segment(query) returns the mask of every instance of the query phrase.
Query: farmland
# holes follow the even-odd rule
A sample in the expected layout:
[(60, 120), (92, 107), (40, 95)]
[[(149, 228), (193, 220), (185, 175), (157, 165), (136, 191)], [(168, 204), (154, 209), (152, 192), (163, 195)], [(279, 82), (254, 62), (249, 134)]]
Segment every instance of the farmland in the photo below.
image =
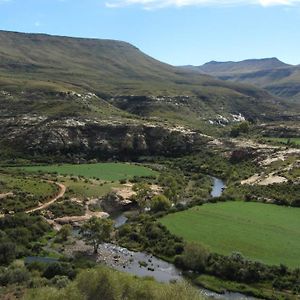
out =
[(298, 229), (300, 225), (300, 209), (255, 203), (237, 202), (225, 202), (227, 203), (208, 204), (181, 212), (168, 215), (160, 220), (172, 233), (182, 237), (187, 241), (199, 242), (213, 252), (228, 255), (233, 252), (239, 252), (248, 258), (270, 264), (278, 265), (282, 263), (290, 267), (300, 267), (299, 257), (300, 249), (300, 234)]
[(32, 166), (21, 168), (26, 171), (31, 172), (56, 173), (62, 175), (78, 176), (82, 176), (88, 178), (96, 178), (101, 180), (105, 180), (114, 181), (124, 179), (128, 179), (132, 178), (136, 176), (140, 177), (145, 176), (155, 176), (157, 173), (149, 168), (143, 166), (131, 164), (123, 163), (96, 163), (94, 164), (64, 164), (60, 165), (38, 166)]

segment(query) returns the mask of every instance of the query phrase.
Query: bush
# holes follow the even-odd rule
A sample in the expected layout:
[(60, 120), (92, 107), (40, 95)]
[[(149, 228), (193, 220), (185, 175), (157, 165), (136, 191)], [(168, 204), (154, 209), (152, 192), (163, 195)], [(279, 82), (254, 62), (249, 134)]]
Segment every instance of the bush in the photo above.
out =
[(179, 267), (187, 270), (191, 270), (199, 272), (201, 272), (205, 271), (207, 264), (209, 256), (209, 253), (207, 249), (198, 244), (194, 243), (188, 243), (184, 248), (184, 250), (181, 256), (177, 256), (175, 260), (175, 264)]
[(186, 283), (172, 284), (162, 284), (150, 279), (144, 278), (139, 278), (123, 273), (106, 268), (101, 267), (99, 268), (82, 271), (73, 283), (68, 284), (66, 288), (59, 289), (53, 288), (42, 288), (28, 291), (25, 297), (25, 300), (55, 300), (68, 299), (77, 300), (92, 299), (119, 300), (125, 299), (136, 300), (144, 299), (145, 300), (198, 300), (202, 299), (198, 291)]
[(12, 284), (18, 284), (23, 283), (29, 281), (30, 277), (30, 275), (27, 269), (23, 267), (16, 267), (12, 266), (8, 268), (1, 268), (0, 271), (0, 285), (6, 286)]
[(0, 264), (3, 265), (8, 265), (15, 259), (16, 255), (16, 246), (14, 243), (10, 242), (0, 241)]
[(76, 275), (76, 271), (74, 270), (70, 264), (66, 263), (62, 263), (56, 262), (58, 263), (53, 263), (48, 265), (43, 274), (43, 277), (46, 277), (47, 279), (51, 279), (58, 275), (61, 276), (66, 276), (71, 279), (74, 279)]
[(155, 195), (151, 200), (151, 211), (156, 212), (162, 211), (166, 211), (171, 208), (171, 203), (169, 199), (166, 196), (162, 195)]
[(230, 136), (234, 137), (238, 137), (239, 135), (248, 133), (250, 129), (249, 123), (247, 122), (243, 122), (239, 124), (232, 127), (230, 134)]

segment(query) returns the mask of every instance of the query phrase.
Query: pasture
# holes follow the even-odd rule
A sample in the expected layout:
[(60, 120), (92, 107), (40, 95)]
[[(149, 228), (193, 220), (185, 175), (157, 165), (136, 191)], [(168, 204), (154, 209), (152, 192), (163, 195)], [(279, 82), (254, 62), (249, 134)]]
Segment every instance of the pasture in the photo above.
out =
[(38, 197), (49, 197), (57, 191), (57, 187), (53, 184), (49, 183), (33, 177), (29, 178), (20, 175), (12, 174), (8, 174), (10, 173), (5, 174), (0, 173), (0, 194), (10, 192), (17, 191), (21, 191), (27, 194), (31, 194)]
[(256, 260), (269, 264), (278, 265), (282, 263), (290, 267), (300, 267), (300, 259), (299, 255), (300, 251), (300, 209), (288, 207), (257, 203), (245, 202), (224, 202), (226, 203), (207, 204), (195, 207), (188, 210), (168, 215), (160, 219), (160, 222), (166, 226), (172, 233), (182, 237), (187, 241), (197, 242), (207, 247), (210, 251), (226, 255), (230, 254), (233, 252), (239, 252), (249, 259)]
[(136, 165), (127, 163), (97, 163), (93, 164), (63, 164), (59, 165), (39, 166), (33, 166), (23, 167), (22, 169), (29, 172), (56, 173), (60, 175), (81, 176), (88, 178), (96, 178), (102, 180), (114, 181), (124, 179), (130, 179), (136, 176), (138, 177), (147, 176), (155, 176), (158, 174), (149, 168), (140, 165)]

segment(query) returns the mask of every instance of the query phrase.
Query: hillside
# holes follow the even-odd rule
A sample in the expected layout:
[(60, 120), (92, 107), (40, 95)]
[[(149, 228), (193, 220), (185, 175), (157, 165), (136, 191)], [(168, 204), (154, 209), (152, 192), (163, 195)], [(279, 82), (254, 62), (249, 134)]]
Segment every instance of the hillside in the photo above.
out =
[(236, 82), (251, 84), (261, 88), (265, 89), (274, 95), (277, 96), (298, 101), (300, 100), (300, 67), (286, 64), (275, 58), (268, 58), (264, 59), (251, 59), (238, 62), (210, 62), (198, 67), (193, 67), (189, 66), (189, 68), (197, 71), (203, 74), (208, 74), (223, 80), (228, 80)]
[[(253, 117), (262, 116), (261, 112), (269, 106), (268, 102), (277, 103), (282, 111), (281, 104), (265, 92), (246, 85), (232, 84), (217, 80), (207, 76), (184, 70), (160, 62), (146, 55), (130, 44), (118, 41), (74, 38), (43, 35), (37, 34), (26, 34), (0, 31), (0, 85), (3, 91), (10, 92), (21, 92), (25, 95), (31, 93), (35, 94), (46, 93), (48, 97), (52, 96), (51, 92), (91, 92), (106, 101), (114, 102), (112, 98), (131, 95), (140, 96), (152, 96), (151, 102), (159, 102), (153, 97), (162, 96), (187, 96), (192, 98), (187, 106), (193, 106), (187, 109), (198, 115), (204, 116), (219, 113), (248, 113)], [(168, 103), (155, 103), (156, 108), (150, 109), (139, 113), (149, 115), (154, 114), (165, 106), (172, 106), (173, 101), (168, 98)], [(253, 103), (260, 106), (259, 110), (250, 109)], [(31, 107), (31, 111), (41, 109), (40, 105)], [(172, 110), (176, 112), (176, 104)], [(46, 107), (42, 113), (48, 112)], [(276, 113), (276, 106), (273, 111)]]
[[(105, 157), (121, 152), (126, 154), (169, 153), (171, 148), (176, 152), (193, 150), (190, 140), (197, 140), (187, 131), (177, 130), (174, 139), (174, 128), (179, 125), (203, 132), (214, 130), (218, 123), (229, 124), (239, 118), (263, 120), (276, 120), (288, 117), (295, 112), (285, 104), (265, 91), (249, 85), (228, 82), (216, 79), (210, 76), (168, 65), (151, 58), (132, 45), (121, 41), (74, 38), (0, 31), (0, 117), (2, 149), (9, 148), (6, 152), (10, 153), (13, 149), (24, 153), (24, 148), (32, 154), (41, 152), (54, 153), (57, 149), (61, 153), (83, 153), (87, 155)], [(156, 134), (159, 145), (151, 146), (151, 140)], [(156, 133), (150, 126), (159, 128)]]

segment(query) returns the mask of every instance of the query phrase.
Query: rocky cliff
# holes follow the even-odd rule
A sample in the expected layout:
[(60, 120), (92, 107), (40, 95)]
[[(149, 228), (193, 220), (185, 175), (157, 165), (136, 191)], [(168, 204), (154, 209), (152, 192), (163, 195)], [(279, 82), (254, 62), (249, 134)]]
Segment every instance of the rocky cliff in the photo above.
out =
[(193, 151), (200, 147), (207, 139), (196, 132), (185, 129), (181, 127), (166, 127), (149, 123), (121, 123), (110, 121), (105, 121), (96, 119), (74, 118), (69, 118), (55, 119), (43, 117), (25, 116), (16, 118), (0, 118), (0, 126), (1, 144), (31, 155), (39, 154), (54, 155), (72, 155), (89, 158), (129, 157), (143, 155), (166, 155), (164, 156), (185, 154)]

